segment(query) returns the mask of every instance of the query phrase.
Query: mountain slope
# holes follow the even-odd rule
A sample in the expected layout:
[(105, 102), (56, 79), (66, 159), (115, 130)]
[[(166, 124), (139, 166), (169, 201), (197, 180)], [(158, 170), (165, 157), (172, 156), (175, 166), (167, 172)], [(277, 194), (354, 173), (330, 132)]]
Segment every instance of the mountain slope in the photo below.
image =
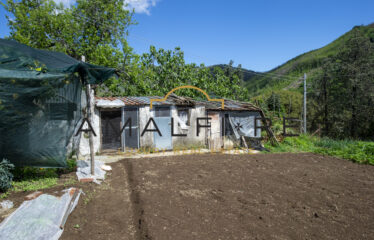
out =
[(250, 77), (245, 80), (245, 84), (251, 96), (255, 96), (272, 91), (284, 89), (287, 90), (299, 88), (302, 82), (301, 80), (304, 73), (307, 73), (308, 77), (308, 81), (313, 81), (313, 77), (319, 72), (324, 62), (324, 60), (330, 57), (336, 56), (340, 49), (345, 47), (347, 40), (353, 37), (353, 29), (360, 31), (365, 37), (369, 38), (371, 42), (374, 42), (374, 24), (366, 26), (357, 26), (337, 39), (324, 47), (302, 54), (275, 68), (270, 71)]
[(257, 72), (243, 68), (235, 67), (231, 66), (228, 64), (217, 64), (215, 65), (209, 66), (208, 68), (212, 70), (217, 67), (222, 69), (224, 70), (231, 67), (233, 70), (234, 71), (241, 71), (239, 72), (243, 75), (241, 77), (243, 82), (245, 82), (249, 81), (255, 76), (257, 76), (258, 72)]

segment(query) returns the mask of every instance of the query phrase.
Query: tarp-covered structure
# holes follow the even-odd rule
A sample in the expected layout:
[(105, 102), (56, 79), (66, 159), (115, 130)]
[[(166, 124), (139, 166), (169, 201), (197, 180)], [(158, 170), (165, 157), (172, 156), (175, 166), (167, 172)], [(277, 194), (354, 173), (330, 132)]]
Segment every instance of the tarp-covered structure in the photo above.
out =
[(82, 119), (82, 110), (85, 97), (81, 95), (85, 83), (98, 84), (112, 76), (116, 70), (81, 62), (62, 53), (35, 49), (11, 40), (0, 39), (0, 160), (5, 157), (17, 166), (60, 167), (65, 167), (68, 147), (76, 130)]

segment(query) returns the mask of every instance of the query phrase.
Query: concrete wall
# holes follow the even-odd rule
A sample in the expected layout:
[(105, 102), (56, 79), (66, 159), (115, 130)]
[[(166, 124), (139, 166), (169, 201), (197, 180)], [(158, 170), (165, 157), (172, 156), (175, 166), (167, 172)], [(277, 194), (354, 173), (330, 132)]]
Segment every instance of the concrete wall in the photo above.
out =
[[(178, 125), (177, 116), (178, 118), (178, 109), (175, 105), (172, 108), (172, 116), (174, 119), (174, 134), (188, 134), (184, 137), (180, 136), (172, 136), (173, 148), (202, 147), (206, 145), (206, 128), (200, 128), (199, 137), (196, 133), (197, 127), (196, 119), (200, 117), (206, 117), (205, 111), (205, 107), (201, 106), (197, 106), (189, 109), (190, 113), (190, 125), (188, 129), (181, 129)], [(200, 120), (200, 125), (205, 125), (205, 122), (202, 120)]]
[[(154, 132), (145, 132), (143, 136), (141, 136), (142, 131), (144, 130), (147, 123), (152, 116), (153, 119), (154, 115), (154, 111), (151, 111), (149, 106), (141, 106), (143, 107), (139, 107), (139, 126), (140, 148), (146, 147), (147, 148), (154, 148)], [(154, 126), (152, 122), (148, 127), (148, 129), (154, 129)]]
[[(178, 108), (175, 106), (171, 106), (171, 115), (174, 119), (174, 134), (187, 134), (187, 137), (172, 136), (172, 142), (173, 148), (180, 147), (184, 147), (201, 146), (205, 145), (205, 140), (206, 130), (203, 128), (200, 129), (200, 133), (198, 137), (196, 135), (196, 127), (197, 129), (196, 120), (199, 117), (205, 117), (205, 108), (203, 107), (190, 108), (190, 126), (188, 130), (182, 130), (178, 124), (177, 118), (178, 114)], [(144, 106), (139, 108), (139, 112), (140, 142), (140, 147), (148, 147), (152, 148), (155, 147), (154, 142), (154, 132), (146, 132), (142, 137), (140, 133), (144, 130), (145, 126), (151, 117), (154, 117), (154, 111), (150, 110), (149, 106)], [(154, 128), (152, 122), (147, 129)], [(203, 121), (200, 121), (200, 124), (203, 124)]]

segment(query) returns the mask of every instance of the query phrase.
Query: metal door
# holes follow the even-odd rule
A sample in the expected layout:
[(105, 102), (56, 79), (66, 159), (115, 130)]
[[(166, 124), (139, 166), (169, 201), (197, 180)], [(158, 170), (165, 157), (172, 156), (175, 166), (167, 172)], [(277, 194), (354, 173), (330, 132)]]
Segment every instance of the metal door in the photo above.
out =
[[(122, 133), (123, 145), (122, 147), (124, 151), (132, 149), (136, 149), (139, 148), (139, 127), (138, 112), (138, 108), (132, 107), (124, 107), (122, 113), (122, 123), (121, 130), (126, 123), (127, 123)], [(131, 130), (131, 135), (130, 133)]]
[(157, 126), (162, 135), (161, 137), (158, 132), (154, 132), (154, 143), (156, 148), (159, 149), (164, 149), (168, 150), (172, 149), (172, 145), (171, 126), (171, 119), (170, 108), (168, 107), (155, 107), (155, 115), (154, 119)]

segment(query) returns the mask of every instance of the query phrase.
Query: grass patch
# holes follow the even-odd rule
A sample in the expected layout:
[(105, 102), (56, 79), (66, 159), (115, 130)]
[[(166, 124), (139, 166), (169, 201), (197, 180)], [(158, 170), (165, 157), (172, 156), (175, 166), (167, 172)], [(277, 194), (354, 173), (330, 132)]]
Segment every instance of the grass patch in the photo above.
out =
[(310, 152), (317, 153), (325, 155), (333, 156), (349, 160), (360, 163), (366, 163), (374, 165), (374, 142), (359, 141), (351, 140), (334, 140), (327, 138), (312, 137), (308, 135), (302, 135), (298, 137), (287, 137), (277, 146), (272, 146), (268, 143), (264, 145), (272, 152)]
[(67, 186), (71, 185), (77, 182), (74, 178), (69, 178), (62, 182), (60, 180), (60, 175), (65, 174), (76, 171), (76, 161), (73, 159), (67, 159), (67, 168), (47, 168), (25, 167), (19, 167), (12, 170), (13, 177), (12, 188), (7, 191), (3, 193), (0, 192), (0, 199), (7, 198), (11, 192), (34, 191), (49, 188), (60, 185)]
[(13, 182), (13, 191), (17, 192), (24, 191), (34, 191), (38, 190), (52, 187), (57, 185), (58, 183), (58, 178), (41, 178), (43, 179), (34, 180), (30, 180), (15, 182)]

